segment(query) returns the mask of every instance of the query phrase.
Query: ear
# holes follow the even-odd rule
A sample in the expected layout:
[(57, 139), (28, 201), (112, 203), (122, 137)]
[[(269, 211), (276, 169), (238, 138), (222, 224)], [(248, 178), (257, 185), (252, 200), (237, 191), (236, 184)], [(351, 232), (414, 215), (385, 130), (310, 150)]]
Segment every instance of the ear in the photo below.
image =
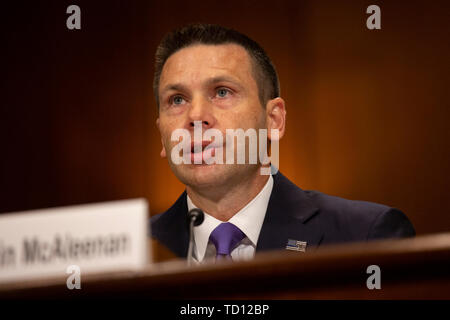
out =
[(286, 115), (285, 103), (283, 99), (279, 97), (268, 101), (266, 105), (266, 120), (268, 132), (268, 136), (269, 140), (272, 140), (271, 130), (274, 129), (278, 130), (279, 134), (279, 140), (283, 137), (285, 131)]
[[(166, 156), (166, 151), (163, 143), (162, 136), (163, 135), (161, 135), (161, 139), (162, 149), (160, 153), (161, 158), (165, 158)], [(159, 118), (157, 118), (156, 123), (156, 125), (161, 134), (161, 131), (160, 126), (160, 122)]]
[[(164, 145), (162, 144), (162, 149), (160, 153), (161, 158), (166, 158), (166, 151)], [(161, 141), (162, 142), (162, 138)]]

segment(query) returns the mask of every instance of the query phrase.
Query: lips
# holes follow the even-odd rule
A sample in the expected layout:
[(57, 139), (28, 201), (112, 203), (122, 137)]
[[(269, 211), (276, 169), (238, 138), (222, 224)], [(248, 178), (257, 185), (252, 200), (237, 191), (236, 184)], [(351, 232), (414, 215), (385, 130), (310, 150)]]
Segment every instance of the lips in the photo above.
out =
[(191, 144), (191, 153), (199, 153), (204, 151), (208, 145), (212, 144), (212, 142), (210, 141), (203, 141), (199, 144), (195, 144), (193, 141)]
[(217, 148), (221, 148), (223, 146), (218, 144), (211, 141), (203, 141), (200, 143), (195, 144), (193, 141), (191, 144), (190, 156), (192, 165), (193, 164), (202, 164), (206, 163), (207, 160), (215, 156), (216, 150)]

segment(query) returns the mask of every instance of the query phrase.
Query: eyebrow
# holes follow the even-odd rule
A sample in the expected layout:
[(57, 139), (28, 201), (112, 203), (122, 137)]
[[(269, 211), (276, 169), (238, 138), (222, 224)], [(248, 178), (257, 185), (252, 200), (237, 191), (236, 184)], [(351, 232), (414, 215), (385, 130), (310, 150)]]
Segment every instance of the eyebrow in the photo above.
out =
[(177, 91), (187, 91), (187, 87), (180, 83), (177, 83), (173, 84), (169, 84), (164, 87), (161, 91), (161, 95), (168, 91), (172, 91), (170, 90)]
[(216, 76), (218, 77), (214, 77), (207, 80), (206, 83), (207, 84), (209, 85), (214, 84), (221, 82), (230, 82), (241, 87), (238, 80), (236, 78), (228, 76)]
[[(237, 86), (241, 89), (243, 88), (242, 86), (236, 78), (228, 76), (217, 76), (206, 80), (205, 85), (210, 85), (222, 82), (230, 82)], [(188, 91), (188, 87), (180, 83), (172, 83), (174, 84), (169, 84), (164, 87), (161, 91), (161, 95), (162, 95), (168, 91)]]

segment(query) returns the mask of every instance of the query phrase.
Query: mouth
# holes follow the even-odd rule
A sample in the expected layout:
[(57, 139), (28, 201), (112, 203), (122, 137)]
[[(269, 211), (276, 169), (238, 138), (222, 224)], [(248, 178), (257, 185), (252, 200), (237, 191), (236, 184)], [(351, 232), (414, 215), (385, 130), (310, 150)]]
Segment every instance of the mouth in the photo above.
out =
[(206, 164), (206, 161), (210, 159), (215, 156), (216, 150), (217, 149), (222, 147), (222, 145), (220, 145), (211, 141), (203, 141), (200, 143), (196, 143), (192, 142), (191, 145), (190, 153), (191, 163), (196, 164)]
[(200, 153), (204, 151), (212, 142), (210, 141), (202, 141), (201, 143), (197, 143), (197, 144), (193, 142), (191, 144), (191, 153)]

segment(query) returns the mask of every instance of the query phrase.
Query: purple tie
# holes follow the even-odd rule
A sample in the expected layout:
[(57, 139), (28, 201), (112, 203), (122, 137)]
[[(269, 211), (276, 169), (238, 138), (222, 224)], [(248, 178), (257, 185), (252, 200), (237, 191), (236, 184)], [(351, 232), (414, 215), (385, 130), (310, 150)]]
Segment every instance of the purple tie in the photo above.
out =
[(215, 245), (217, 253), (216, 259), (227, 258), (231, 258), (231, 252), (236, 246), (246, 235), (236, 226), (231, 223), (227, 222), (226, 223), (222, 223), (213, 230), (209, 238), (211, 242)]

